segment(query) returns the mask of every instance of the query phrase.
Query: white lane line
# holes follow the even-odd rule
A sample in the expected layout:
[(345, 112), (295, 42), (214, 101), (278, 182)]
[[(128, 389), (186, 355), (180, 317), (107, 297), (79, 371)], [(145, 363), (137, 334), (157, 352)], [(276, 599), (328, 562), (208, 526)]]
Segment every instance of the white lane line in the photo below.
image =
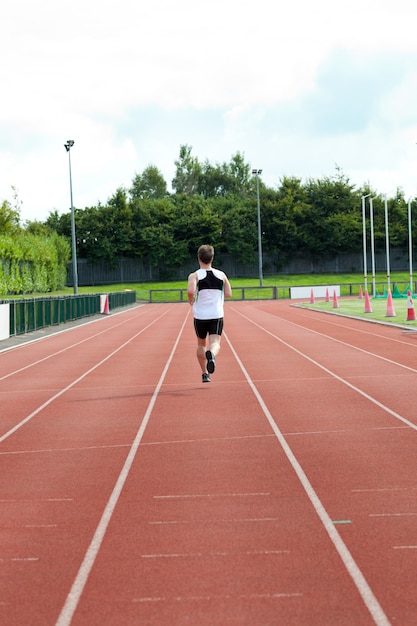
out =
[[(409, 487), (390, 487), (388, 488), (376, 488), (356, 489), (352, 489), (351, 492), (354, 493), (365, 493), (372, 492), (370, 493), (385, 492), (407, 491), (408, 491)], [(415, 487), (411, 487), (412, 490), (416, 489)]]
[(22, 528), (55, 528), (59, 526), (56, 524), (27, 524), (19, 527)]
[(29, 454), (50, 453), (56, 454), (57, 453), (78, 451), (76, 452), (84, 451), (101, 450), (121, 448), (125, 448), (130, 447), (131, 443), (127, 443), (125, 444), (113, 444), (105, 445), (85, 446), (81, 446), (65, 448), (58, 448), (23, 450), (18, 450), (4, 451), (0, 452), (0, 456), (15, 455)]
[(369, 517), (407, 517), (411, 516), (412, 517), (417, 516), (417, 512), (406, 513), (402, 513), (398, 512), (396, 513), (379, 513), (369, 514)]
[[(63, 448), (33, 449), (2, 451), (0, 451), (0, 456), (7, 455), (34, 454), (41, 453), (55, 453), (79, 451), (101, 450), (121, 448), (126, 448), (131, 446), (131, 442), (127, 443), (89, 446), (82, 446)], [(223, 441), (240, 440), (256, 438), (273, 438), (274, 434), (266, 434), (264, 435), (255, 435), (235, 437), (223, 437), (195, 439), (147, 442), (142, 443), (142, 446), (170, 445), (183, 444), (194, 444), (199, 443)]]
[(185, 494), (163, 495), (154, 495), (153, 498), (157, 500), (172, 499), (188, 499), (211, 498), (235, 498), (246, 497), (271, 496), (271, 492), (256, 492), (254, 493), (235, 493), (201, 494)]
[(34, 411), (4, 434), (5, 435), (0, 436), (0, 443), (5, 440), (27, 423), (34, 417), (58, 398), (63, 395), (74, 386), (85, 378), (120, 351), (154, 324), (162, 317), (167, 314), (167, 310), (162, 315), (154, 319), (146, 326), (110, 353), (107, 356), (97, 363), (68, 385), (52, 396)]
[[(279, 518), (273, 518), (268, 517), (264, 518), (233, 518), (221, 519), (217, 518), (211, 521), (212, 524), (224, 523), (228, 524), (233, 523), (254, 523), (275, 522), (279, 521)], [(195, 519), (191, 520), (160, 520), (150, 521), (146, 524), (153, 525), (175, 525), (192, 524), (196, 524), (200, 523), (206, 526), (208, 523), (207, 519), (196, 520)]]
[(417, 549), (417, 545), (404, 545), (402, 546), (393, 546), (393, 549), (398, 550), (412, 550)]
[(289, 437), (291, 436), (308, 435), (339, 434), (348, 433), (356, 433), (360, 432), (367, 433), (377, 431), (381, 431), (392, 430), (396, 431), (406, 429), (409, 427), (405, 425), (398, 425), (396, 426), (382, 427), (378, 427), (350, 429), (325, 429), (317, 431), (309, 431), (287, 432), (286, 431), (285, 436)]
[[(354, 583), (374, 621), (377, 626), (389, 626), (390, 623), (375, 595), (338, 532), (335, 525), (331, 519), (282, 433), (273, 418), (266, 404), (226, 334), (225, 338), (260, 406), (298, 478), (316, 512)], [(314, 363), (317, 363), (285, 342), (279, 340), (303, 357)], [(257, 324), (254, 324), (262, 330), (279, 339), (274, 335)], [(332, 372), (325, 370), (333, 376)]]
[(26, 502), (24, 503), (33, 502), (37, 502), (35, 503), (44, 502), (72, 502), (74, 498), (50, 498), (28, 499), (18, 499), (16, 498), (12, 499), (8, 498), (10, 499), (0, 499), (0, 502), (5, 503), (10, 502), (17, 503)]
[(87, 581), (94, 564), (112, 516), (115, 509), (137, 453), (140, 444), (164, 380), (178, 345), (189, 316), (189, 311), (186, 316), (175, 341), (172, 349), (151, 398), (128, 455), (111, 494), (87, 551), (58, 618), (55, 626), (69, 626), (77, 607)]
[(234, 552), (218, 552), (204, 553), (200, 552), (196, 553), (182, 553), (142, 554), (140, 558), (149, 559), (158, 559), (181, 558), (190, 558), (213, 557), (228, 557), (232, 556), (234, 558), (241, 555), (248, 556), (261, 556), (265, 555), (269, 556), (274, 555), (290, 554), (290, 550), (256, 550), (258, 551)]
[(151, 446), (181, 444), (186, 444), (191, 443), (191, 444), (211, 442), (241, 440), (253, 439), (266, 438), (273, 438), (274, 434), (266, 433), (265, 434), (253, 435), (232, 436), (222, 437), (213, 437), (199, 438), (180, 440), (171, 440), (163, 441), (147, 442), (142, 445), (146, 446)]
[[(81, 446), (64, 448), (30, 449), (18, 450), (0, 451), (0, 456), (28, 454), (47, 453), (55, 453), (79, 451), (101, 450), (130, 447), (132, 443), (127, 443), (87, 446)], [(222, 441), (232, 441), (252, 439), (262, 439), (275, 438), (275, 434), (265, 433), (265, 434), (221, 437), (175, 440), (147, 442), (143, 442), (141, 446), (159, 446), (172, 445), (191, 444)], [(357, 432), (355, 429), (349, 429), (331, 430), (325, 429), (318, 431), (303, 431), (287, 432), (283, 434), (287, 437), (308, 435), (339, 434)], [(382, 427), (368, 428), (361, 429), (361, 432), (370, 432), (382, 430), (397, 430), (406, 429), (408, 426), (394, 426), (390, 427)]]
[(133, 598), (131, 602), (140, 603), (183, 602), (195, 602), (219, 600), (236, 600), (234, 599), (245, 600), (272, 599), (281, 599), (300, 598), (304, 594), (297, 592), (290, 593), (280, 592), (274, 593), (246, 594), (239, 594), (235, 596), (230, 594), (218, 595), (207, 595), (185, 596), (166, 597), (162, 596), (151, 597)]
[(11, 557), (9, 558), (0, 558), (0, 562), (36, 562), (40, 560), (40, 558), (38, 557)]

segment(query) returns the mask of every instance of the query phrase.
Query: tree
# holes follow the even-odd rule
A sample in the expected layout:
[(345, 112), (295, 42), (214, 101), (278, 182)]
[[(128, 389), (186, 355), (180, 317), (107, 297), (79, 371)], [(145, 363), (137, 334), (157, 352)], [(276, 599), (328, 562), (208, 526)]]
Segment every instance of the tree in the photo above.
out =
[(10, 203), (6, 199), (2, 204), (0, 208), (0, 233), (4, 235), (11, 235), (15, 233), (20, 230), (20, 214), (17, 209), (13, 209)]
[(297, 251), (298, 246), (297, 229), (294, 217), (297, 213), (304, 212), (307, 206), (306, 199), (306, 194), (301, 184), (301, 180), (294, 178), (283, 178), (279, 190), (275, 191), (267, 188), (260, 187), (261, 209), (261, 219), (263, 235), (263, 247), (264, 251), (276, 256), (278, 264), (283, 265), (293, 253)]
[(71, 211), (60, 215), (56, 209), (55, 211), (50, 212), (46, 221), (45, 224), (51, 231), (55, 231), (58, 234), (66, 237), (71, 241)]
[[(214, 244), (219, 252), (233, 253), (244, 265), (254, 263), (257, 255), (257, 211), (256, 180), (242, 154), (238, 152), (227, 162), (213, 164), (207, 160), (202, 164), (194, 157), (190, 145), (181, 145), (173, 184), (176, 194), (167, 194), (165, 181), (156, 166), (150, 165), (133, 178), (131, 189), (118, 188), (106, 204), (75, 211), (78, 256), (93, 261), (102, 260), (112, 265), (117, 264), (120, 257), (147, 257), (152, 264), (165, 263), (182, 264), (190, 254), (194, 259), (196, 250), (202, 242)], [(315, 261), (341, 253), (362, 251), (362, 225), (361, 196), (371, 193), (374, 200), (374, 224), (376, 249), (381, 250), (385, 243), (384, 199), (367, 185), (357, 190), (337, 165), (335, 175), (304, 181), (296, 177), (283, 177), (276, 189), (269, 188), (259, 179), (262, 243), (264, 252), (271, 256), (277, 268), (293, 255), (304, 255)], [(394, 197), (388, 200), (390, 237), (391, 245), (407, 246), (407, 204), (400, 189)], [(45, 227), (71, 240), (71, 213), (60, 215), (55, 211), (48, 216)], [(0, 223), (18, 225), (18, 202), (15, 197), (16, 210), (4, 202)], [(29, 232), (42, 234), (42, 225), (35, 222), (28, 225)], [(417, 212), (413, 210), (414, 230), (417, 223)], [(369, 234), (369, 215), (367, 211), (367, 230)]]
[(191, 197), (183, 196), (179, 196), (175, 198), (175, 219), (174, 232), (176, 240), (186, 244), (188, 253), (194, 257), (199, 246), (203, 243), (208, 243), (214, 246), (221, 240), (222, 234), (222, 225), (220, 216), (214, 210), (212, 205), (201, 196), (195, 196)]
[(249, 265), (256, 260), (258, 247), (257, 238), (256, 206), (241, 201), (233, 206), (228, 212), (224, 214), (222, 222), (222, 237), (226, 251), (233, 255), (245, 266)]
[(229, 183), (228, 193), (232, 193), (246, 196), (250, 194), (253, 187), (253, 180), (250, 175), (251, 169), (249, 164), (245, 163), (243, 154), (237, 152), (232, 158), (230, 164), (228, 165)]
[(202, 168), (197, 158), (191, 155), (192, 149), (189, 145), (181, 145), (180, 150), (179, 159), (175, 161), (176, 171), (175, 176), (172, 181), (172, 186), (176, 194), (184, 194), (190, 196), (199, 193), (199, 190), (201, 182)]
[(250, 165), (246, 164), (243, 157), (240, 153), (236, 153), (232, 158), (230, 163), (218, 163), (214, 166), (207, 160), (203, 163), (198, 191), (206, 198), (223, 197), (230, 195), (246, 196), (252, 191), (252, 184), (250, 176)]
[[(387, 206), (388, 210), (389, 230), (389, 237), (390, 245), (399, 247), (404, 246), (404, 247), (408, 246), (409, 242), (408, 206), (408, 202), (404, 199), (404, 193), (402, 189), (397, 188), (394, 198), (388, 199)], [(412, 228), (412, 232), (416, 233), (415, 224)], [(412, 223), (415, 209), (412, 212)]]
[(81, 212), (77, 212), (76, 219), (77, 257), (87, 259), (93, 263), (103, 260), (108, 260), (112, 258), (111, 244), (108, 239), (108, 226), (104, 217), (104, 208), (100, 205), (97, 207), (87, 207)]
[[(361, 219), (359, 211), (360, 198), (347, 178), (338, 167), (335, 176), (315, 180), (309, 179), (305, 187), (308, 205), (308, 209), (299, 214), (297, 229), (302, 249), (314, 259), (330, 257), (342, 251), (347, 252), (356, 250), (359, 245), (360, 239)], [(347, 232), (343, 233), (343, 224)]]
[(141, 199), (145, 198), (152, 199), (160, 199), (168, 196), (167, 185), (163, 176), (156, 166), (150, 165), (140, 174), (137, 174), (132, 181), (132, 185), (129, 191), (131, 198)]

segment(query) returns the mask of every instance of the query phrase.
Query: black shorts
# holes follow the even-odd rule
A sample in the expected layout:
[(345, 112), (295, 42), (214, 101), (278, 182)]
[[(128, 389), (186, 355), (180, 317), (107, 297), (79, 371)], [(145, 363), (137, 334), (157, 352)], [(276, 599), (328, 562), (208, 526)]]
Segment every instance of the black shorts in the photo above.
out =
[(209, 335), (216, 334), (221, 336), (223, 329), (223, 318), (218, 319), (202, 320), (198, 319), (194, 319), (194, 326), (197, 337), (201, 339), (205, 339), (209, 333)]

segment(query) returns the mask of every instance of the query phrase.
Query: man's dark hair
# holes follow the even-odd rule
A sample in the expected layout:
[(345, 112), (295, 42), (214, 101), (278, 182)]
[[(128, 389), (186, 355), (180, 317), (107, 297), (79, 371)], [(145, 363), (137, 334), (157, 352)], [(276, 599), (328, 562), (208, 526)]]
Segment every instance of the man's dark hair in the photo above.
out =
[(205, 264), (210, 264), (212, 261), (214, 257), (214, 250), (213, 246), (209, 245), (201, 245), (198, 250), (198, 258)]

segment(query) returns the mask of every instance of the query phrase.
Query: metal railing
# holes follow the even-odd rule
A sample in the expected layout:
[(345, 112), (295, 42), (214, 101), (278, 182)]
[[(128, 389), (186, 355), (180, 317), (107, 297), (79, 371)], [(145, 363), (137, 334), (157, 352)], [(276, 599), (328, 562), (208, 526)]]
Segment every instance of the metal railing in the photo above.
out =
[[(253, 300), (286, 298), (289, 298), (289, 287), (282, 287), (271, 286), (267, 287), (233, 287), (233, 300)], [(186, 288), (179, 288), (175, 289), (151, 289), (149, 292), (149, 301), (152, 303), (187, 302), (188, 300)]]
[[(232, 300), (267, 300), (290, 299), (292, 286), (271, 286), (237, 287), (233, 285), (233, 293)], [(149, 290), (149, 302), (154, 303), (187, 302), (187, 288), (178, 288), (176, 289), (153, 289)], [(361, 283), (351, 283), (349, 284), (340, 284), (340, 296), (354, 296), (359, 294)], [(396, 285), (401, 292), (410, 284), (398, 282), (392, 285), (393, 291)], [(383, 291), (385, 283), (376, 283), (377, 290)], [(414, 293), (417, 288), (417, 284), (414, 282)], [(309, 288), (315, 285), (305, 285)]]
[[(100, 313), (100, 294), (81, 294), (77, 295), (59, 296), (5, 300), (1, 302), (8, 302), (10, 309), (10, 336), (20, 335), (51, 326), (63, 324)], [(122, 292), (108, 292), (110, 311), (116, 308), (136, 303), (136, 290)]]

